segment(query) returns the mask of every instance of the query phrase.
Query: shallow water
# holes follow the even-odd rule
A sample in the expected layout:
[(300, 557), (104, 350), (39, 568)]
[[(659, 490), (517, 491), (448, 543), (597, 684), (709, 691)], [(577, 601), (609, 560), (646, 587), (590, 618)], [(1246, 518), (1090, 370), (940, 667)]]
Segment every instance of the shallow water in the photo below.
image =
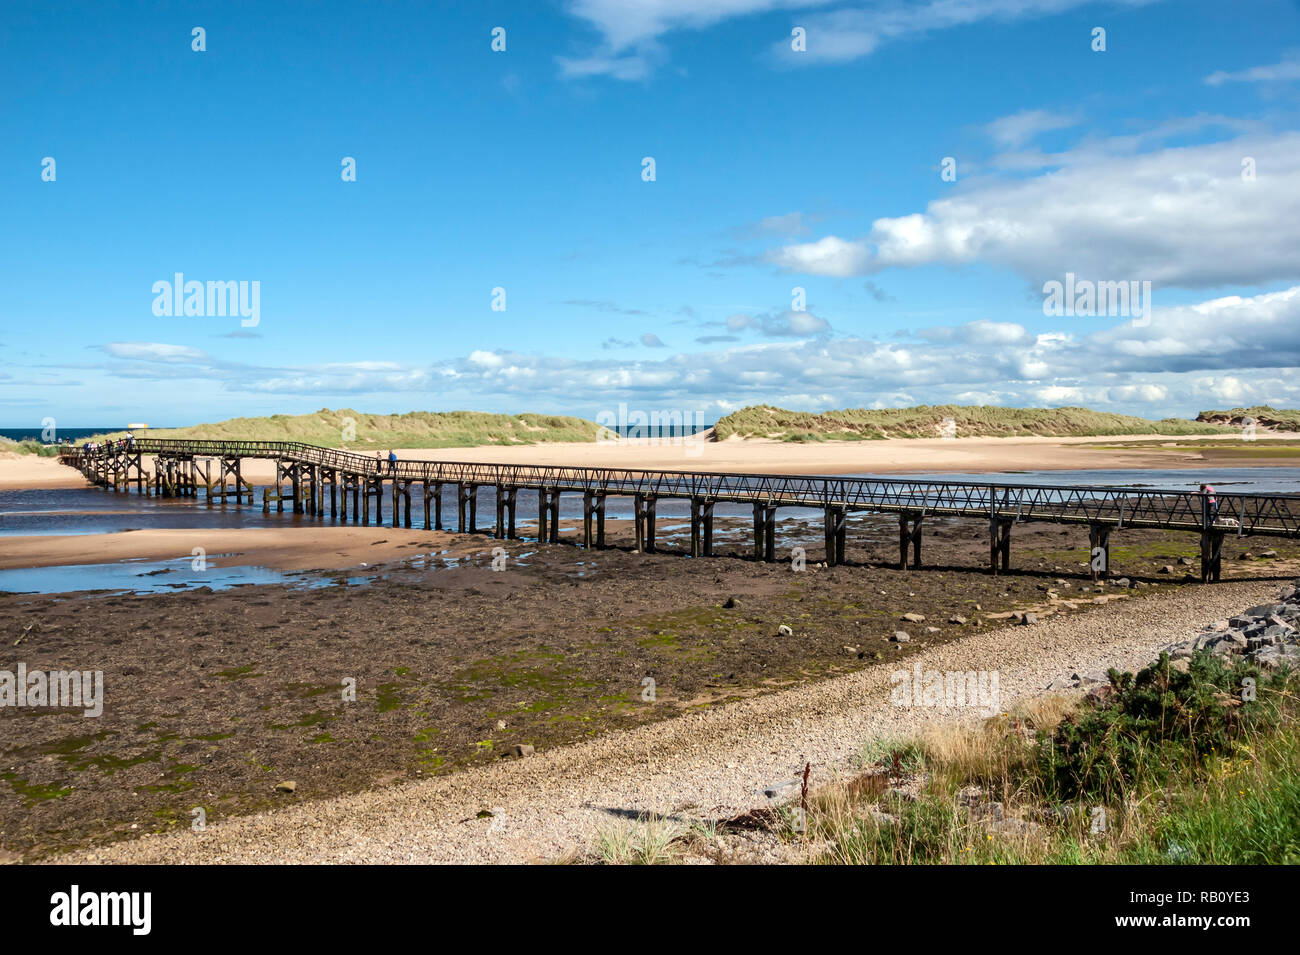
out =
[(280, 571), (262, 566), (244, 565), (222, 566), (210, 556), (200, 570), (191, 557), (163, 561), (131, 560), (109, 563), (8, 569), (0, 571), (0, 592), (19, 593), (60, 593), (82, 591), (106, 591), (114, 593), (144, 594), (170, 592), (207, 587), (217, 591), (245, 585), (288, 584), (307, 589), (341, 584), (364, 585), (370, 581), (369, 577)]

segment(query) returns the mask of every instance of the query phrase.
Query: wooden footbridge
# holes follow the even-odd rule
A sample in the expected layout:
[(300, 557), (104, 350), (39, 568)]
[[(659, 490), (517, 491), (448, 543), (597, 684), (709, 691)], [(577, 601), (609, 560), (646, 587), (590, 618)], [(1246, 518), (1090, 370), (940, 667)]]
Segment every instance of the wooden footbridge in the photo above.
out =
[(99, 486), (171, 497), (204, 495), (207, 505), (255, 503), (253, 486), (242, 476), (243, 459), (270, 459), (276, 463), (276, 484), (264, 490), (262, 508), (283, 511), (287, 501), (295, 513), (323, 519), (327, 490), (329, 516), (339, 519), (356, 521), (382, 523), (384, 498), (391, 495), (393, 526), (411, 526), (412, 490), (420, 488), (425, 529), (442, 529), (443, 487), (456, 487), (458, 531), (477, 533), (478, 489), (495, 490), (495, 537), (513, 539), (519, 491), (537, 492), (540, 541), (558, 542), (561, 493), (582, 494), (584, 547), (604, 547), (607, 498), (620, 495), (634, 500), (636, 546), (647, 553), (655, 550), (656, 501), (673, 498), (690, 502), (691, 556), (712, 555), (715, 504), (722, 502), (752, 505), (755, 558), (775, 560), (775, 515), (781, 506), (823, 510), (827, 564), (845, 561), (846, 519), (850, 511), (898, 514), (900, 566), (921, 567), (922, 523), (927, 516), (952, 516), (988, 520), (991, 573), (1009, 569), (1011, 528), (1017, 523), (1033, 521), (1088, 526), (1093, 577), (1107, 575), (1111, 533), (1124, 528), (1152, 528), (1197, 533), (1201, 541), (1201, 580), (1219, 580), (1224, 536), (1300, 537), (1300, 495), (1218, 494), (1216, 507), (1201, 493), (1131, 487), (1058, 486), (950, 481), (921, 481), (847, 477), (579, 468), (407, 460), (390, 461), (296, 442), (167, 440), (145, 438), (87, 448), (66, 448), (59, 457)]

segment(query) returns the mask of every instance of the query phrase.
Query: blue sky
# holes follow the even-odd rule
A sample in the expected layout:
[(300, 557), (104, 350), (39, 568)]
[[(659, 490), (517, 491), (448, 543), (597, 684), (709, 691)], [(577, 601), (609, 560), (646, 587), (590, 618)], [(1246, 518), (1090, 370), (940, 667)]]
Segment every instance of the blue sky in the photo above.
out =
[[(555, 0), (533, 3), (8, 3), (0, 15), (0, 275), (0, 426), (189, 422), (336, 406), (376, 412), (463, 409), (597, 414), (621, 406), (716, 416), (757, 401), (808, 409), (949, 402), (1041, 406), (1075, 404), (1158, 417), (1238, 404), (1300, 405), (1300, 7), (1295, 2), (1075, 2), (1071, 0), (940, 0), (870, 3), (775, 0)], [(259, 324), (245, 329), (237, 317), (155, 315), (153, 284), (180, 272), (189, 280), (259, 282)], [(1070, 272), (1090, 281), (1152, 282), (1151, 316), (1043, 315), (1043, 285)], [(356, 182), (341, 180), (342, 158), (356, 159)], [(506, 51), (491, 50), (493, 27), (505, 28)], [(956, 182), (940, 176), (943, 157), (956, 159)], [(192, 50), (192, 28), (205, 29), (206, 51)], [(806, 289), (806, 310), (792, 310), (793, 288)], [(655, 181), (643, 180), (643, 157), (655, 158)], [(1105, 29), (1105, 52), (1092, 50), (1095, 27)], [(493, 310), (493, 289), (505, 289), (505, 311)], [(796, 26), (805, 32), (806, 50), (791, 49)]]

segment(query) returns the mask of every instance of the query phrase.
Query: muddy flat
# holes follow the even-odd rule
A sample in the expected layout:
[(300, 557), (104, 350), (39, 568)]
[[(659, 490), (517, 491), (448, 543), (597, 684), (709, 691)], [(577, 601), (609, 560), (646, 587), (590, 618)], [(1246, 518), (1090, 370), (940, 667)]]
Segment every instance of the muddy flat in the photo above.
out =
[[(937, 521), (927, 529), (923, 570), (897, 570), (896, 521), (867, 518), (850, 523), (849, 566), (821, 569), (820, 523), (783, 522), (781, 554), (805, 540), (807, 567), (753, 562), (744, 524), (724, 524), (717, 558), (692, 560), (670, 539), (659, 554), (632, 553), (625, 524), (611, 528), (613, 547), (603, 551), (467, 536), (454, 539), (444, 558), (389, 561), (364, 584), (319, 587), (253, 586), (162, 595), (0, 596), (7, 657), (30, 668), (103, 670), (105, 703), (101, 718), (41, 708), (0, 709), (0, 847), (28, 858), (188, 825), (195, 806), (211, 820), (436, 775), (508, 758), (516, 744), (545, 749), (894, 660), (1006, 624), (1011, 612), (1031, 610), (1041, 615), (1087, 613), (1101, 602), (1127, 599), (1131, 591), (1092, 584), (1086, 573), (1086, 534), (1046, 524), (1016, 527), (1010, 575), (987, 574), (987, 529), (971, 523)], [(1115, 571), (1156, 590), (1181, 587), (1197, 544), (1194, 537), (1135, 531), (1117, 535), (1111, 548)], [(1278, 541), (1275, 560), (1225, 560), (1229, 578), (1265, 580), (1293, 578), (1300, 545)], [(276, 793), (277, 783), (293, 780), (293, 794)], [(903, 622), (903, 613), (924, 614), (924, 622)], [(378, 540), (391, 529), (363, 527)]]

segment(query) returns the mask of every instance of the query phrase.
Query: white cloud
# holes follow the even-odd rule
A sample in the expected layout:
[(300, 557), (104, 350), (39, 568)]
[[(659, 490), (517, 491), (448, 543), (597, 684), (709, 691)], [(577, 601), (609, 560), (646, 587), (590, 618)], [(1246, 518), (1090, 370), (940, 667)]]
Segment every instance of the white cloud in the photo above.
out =
[(1205, 78), (1205, 84), (1213, 86), (1218, 86), (1228, 82), (1283, 82), (1300, 80), (1300, 56), (1292, 55), (1277, 63), (1255, 67), (1240, 71), (1216, 71)]
[(1078, 125), (1078, 118), (1040, 109), (1027, 109), (1015, 114), (1002, 117), (987, 124), (984, 131), (1003, 149), (1016, 149), (1031, 141), (1044, 132), (1068, 128)]
[(209, 359), (204, 352), (190, 347), (171, 344), (143, 342), (115, 342), (103, 346), (104, 351), (117, 358), (159, 362), (203, 362)]
[[(791, 63), (849, 60), (869, 55), (883, 44), (934, 31), (989, 21), (1006, 22), (1063, 13), (1085, 4), (1088, 0), (931, 0), (921, 3), (879, 2), (855, 8), (819, 11), (814, 8), (832, 6), (834, 0), (567, 0), (569, 14), (588, 23), (601, 36), (596, 50), (583, 55), (558, 58), (563, 75), (574, 77), (605, 75), (624, 80), (642, 80), (668, 56), (661, 39), (672, 31), (704, 29), (730, 19), (778, 11), (791, 11), (792, 25), (802, 25), (807, 31), (807, 51), (796, 54), (791, 50), (788, 33), (772, 47), (778, 57)], [(1122, 5), (1140, 5), (1154, 0), (1116, 0)]]
[(809, 274), (842, 277), (861, 274), (868, 268), (871, 261), (871, 253), (863, 244), (844, 240), (836, 236), (828, 236), (814, 242), (785, 246), (768, 256), (768, 260), (788, 271)]
[[(930, 202), (924, 212), (876, 219), (865, 239), (849, 240), (832, 235), (809, 243), (786, 245), (768, 253), (767, 260), (789, 272), (833, 276), (868, 275), (893, 267), (982, 262), (1014, 270), (1036, 288), (1069, 272), (1099, 280), (1151, 280), (1156, 291), (1166, 287), (1207, 288), (1232, 284), (1247, 286), (1300, 277), (1300, 133), (1285, 133), (1133, 155), (1066, 155), (1061, 169), (1026, 179), (977, 181), (957, 194)], [(1240, 176), (1244, 156), (1255, 158), (1259, 177), (1249, 183)]]
[[(890, 2), (809, 14), (798, 21), (807, 31), (807, 51), (795, 53), (786, 40), (775, 43), (772, 49), (777, 57), (793, 66), (813, 62), (841, 62), (869, 55), (885, 44), (936, 31), (972, 25), (984, 21), (1007, 22), (1064, 13), (1086, 4), (1088, 0), (930, 0), (926, 2), (906, 3)], [(1153, 0), (1117, 0), (1122, 5), (1140, 5)]]

